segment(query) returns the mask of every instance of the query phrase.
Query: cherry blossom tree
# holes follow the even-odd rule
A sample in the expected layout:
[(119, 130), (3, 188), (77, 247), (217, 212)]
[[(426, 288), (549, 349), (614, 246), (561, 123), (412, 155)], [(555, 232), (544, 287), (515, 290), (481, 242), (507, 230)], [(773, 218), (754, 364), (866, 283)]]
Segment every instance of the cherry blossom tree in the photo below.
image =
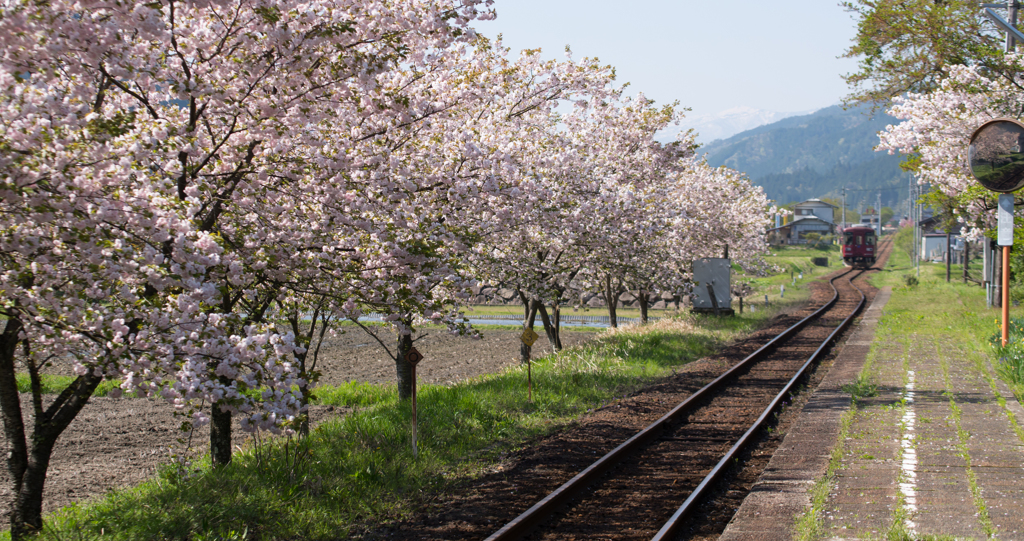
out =
[(614, 241), (605, 246), (596, 262), (596, 280), (592, 277), (589, 288), (603, 290), (611, 317), (614, 313), (613, 302), (628, 290), (639, 302), (642, 322), (646, 322), (653, 295), (667, 292), (674, 297), (688, 294), (692, 286), (692, 263), (694, 259), (721, 256), (725, 246), (729, 247), (730, 257), (752, 272), (764, 272), (767, 268), (762, 255), (768, 252), (764, 234), (774, 210), (761, 188), (753, 186), (744, 175), (726, 168), (713, 168), (691, 153), (668, 149), (672, 154), (657, 173), (659, 177), (655, 211), (641, 213), (623, 222)]
[[(412, 384), (404, 357), (423, 323), (443, 323), (449, 332), (471, 334), (458, 309), (480, 279), (509, 285), (521, 292), (528, 321), (539, 312), (552, 343), (559, 349), (559, 310), (600, 263), (628, 259), (621, 273), (645, 289), (677, 288), (687, 280), (684, 259), (725, 240), (736, 254), (757, 259), (757, 231), (766, 201), (741, 178), (682, 157), (653, 141), (653, 133), (676, 118), (675, 106), (657, 107), (643, 96), (625, 97), (610, 68), (590, 59), (551, 61), (530, 50), (511, 60), (502, 45), (477, 36), (470, 22), (491, 16), (485, 0), (292, 0), (11, 2), (1, 5), (0, 118), (0, 313), (6, 318), (0, 338), (0, 402), (13, 482), (12, 535), (15, 540), (41, 528), (42, 491), (52, 448), (103, 379), (120, 380), (120, 389), (167, 400), (195, 426), (210, 422), (213, 463), (230, 462), (232, 416), (240, 417), (243, 429), (309, 430), (302, 414), (316, 378), (317, 346), (333, 322), (379, 311), (398, 336), (393, 356), (403, 397)], [(78, 379), (47, 405), (40, 384), (49, 364), (70, 364)], [(24, 405), (14, 379), (18, 371), (28, 372), (32, 391)], [(658, 254), (669, 254), (674, 264), (657, 271)]]
[[(919, 184), (930, 184), (945, 196), (958, 220), (967, 227), (964, 233), (977, 239), (986, 230), (995, 226), (995, 197), (975, 181), (967, 165), (967, 152), (971, 133), (985, 121), (1000, 117), (1017, 117), (1024, 102), (1020, 78), (1011, 81), (1002, 77), (991, 79), (968, 67), (953, 67), (949, 77), (941, 81), (937, 90), (926, 94), (911, 94), (895, 99), (889, 114), (902, 120), (900, 124), (888, 126), (880, 135), (879, 150), (910, 155), (906, 164), (913, 169)], [(1007, 62), (1022, 66), (1019, 55), (1007, 55)]]
[[(645, 191), (643, 170), (657, 155), (652, 133), (673, 119), (673, 107), (658, 109), (641, 96), (635, 99), (623, 98), (619, 90), (607, 91), (612, 81), (608, 77), (597, 90), (603, 93), (597, 99), (592, 95), (576, 101), (571, 112), (551, 119), (543, 136), (551, 141), (546, 147), (559, 149), (552, 160), (550, 151), (541, 156), (532, 170), (537, 185), (543, 188), (543, 203), (525, 208), (527, 218), (491, 239), (480, 252), (484, 274), (491, 281), (509, 285), (518, 290), (525, 304), (529, 303), (528, 313), (539, 312), (549, 339), (555, 349), (560, 349), (560, 311), (577, 276), (586, 269), (593, 251), (606, 243), (609, 233), (614, 234), (626, 213), (636, 207), (642, 207)], [(544, 305), (552, 307), (550, 317)]]
[[(103, 378), (123, 378), (123, 388), (166, 398), (182, 411), (208, 402), (211, 411), (195, 410), (194, 423), (213, 421), (211, 444), (215, 464), (230, 461), (230, 414), (243, 414), (242, 427), (287, 428), (300, 410), (293, 360), (296, 349), (291, 333), (279, 334), (268, 322), (289, 286), (305, 283), (321, 262), (330, 258), (329, 268), (373, 269), (374, 257), (403, 259), (403, 252), (373, 237), (380, 222), (326, 223), (345, 204), (367, 211), (394, 186), (392, 180), (362, 176), (360, 164), (373, 149), (368, 143), (357, 153), (320, 153), (324, 124), (351, 126), (347, 137), (356, 147), (432, 108), (426, 97), (417, 101), (415, 67), (458, 40), (473, 38), (465, 23), (479, 15), (476, 2), (250, 2), (230, 2), (14, 2), (3, 5), (0, 26), (4, 33), (0, 83), (5, 89), (0, 116), (3, 221), (0, 226), (4, 328), (0, 341), (0, 397), (15, 498), (10, 520), (15, 539), (40, 528), (43, 483), (52, 447)], [(39, 374), (48, 363), (72, 363), (79, 378), (44, 409)], [(28, 436), (14, 376), (17, 363), (26, 367), (32, 381), (32, 436)], [(327, 245), (314, 231), (326, 225), (339, 230)], [(356, 252), (353, 238), (367, 240), (372, 249)], [(355, 191), (373, 193), (379, 199), (354, 197)]]

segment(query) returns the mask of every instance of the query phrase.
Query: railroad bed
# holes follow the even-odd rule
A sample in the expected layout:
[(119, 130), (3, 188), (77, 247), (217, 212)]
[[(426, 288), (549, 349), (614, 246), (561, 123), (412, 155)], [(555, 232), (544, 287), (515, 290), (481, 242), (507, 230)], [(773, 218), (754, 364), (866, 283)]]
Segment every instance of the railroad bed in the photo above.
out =
[(836, 292), (832, 300), (683, 402), (659, 420), (598, 461), (490, 537), (488, 541), (503, 541), (518, 539), (674, 539), (717, 480), (731, 468), (748, 441), (752, 441), (818, 359), (863, 307), (865, 296), (850, 281), (863, 272), (851, 269), (831, 280)]
[[(836, 282), (835, 303), (813, 306), (799, 315), (780, 318), (791, 334), (765, 347), (770, 337), (757, 337), (730, 349), (725, 359), (707, 360), (686, 367), (686, 374), (597, 412), (582, 421), (582, 425), (524, 450), (508, 468), (500, 467), (475, 482), (472, 493), (438, 505), (417, 519), (379, 533), (409, 539), (639, 539), (714, 538), (721, 533), (781, 440), (779, 433), (766, 434), (766, 428), (777, 429), (775, 413), (807, 379), (807, 374), (796, 375), (801, 368), (810, 371), (841, 334), (840, 323), (850, 321), (863, 304), (864, 295), (850, 282), (864, 271), (847, 269)], [(745, 434), (756, 450), (736, 444)], [(636, 416), (611, 415), (616, 408), (627, 409)], [(637, 426), (635, 421), (645, 418), (651, 420)], [(665, 526), (675, 514), (675, 526)]]

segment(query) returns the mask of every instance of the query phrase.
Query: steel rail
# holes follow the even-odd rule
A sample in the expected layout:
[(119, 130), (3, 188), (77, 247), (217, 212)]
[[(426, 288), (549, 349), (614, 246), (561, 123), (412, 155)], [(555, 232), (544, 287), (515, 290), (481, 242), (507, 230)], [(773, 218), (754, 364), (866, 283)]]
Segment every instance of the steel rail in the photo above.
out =
[[(752, 425), (722, 458), (654, 537), (651, 541), (665, 541), (673, 538), (685, 520), (695, 509), (705, 494), (727, 469), (732, 461), (754, 437), (770, 416), (789, 395), (808, 369), (823, 355), (842, 332), (846, 330), (865, 305), (866, 298), (863, 292), (853, 284), (853, 277), (848, 282), (862, 295), (858, 305), (826, 339), (808, 359)], [(865, 271), (857, 272), (858, 276)]]
[[(612, 450), (490, 536), (484, 541), (507, 541), (521, 538), (526, 535), (541, 522), (594, 482), (604, 473), (638, 448), (649, 442), (673, 420), (695, 409), (704, 398), (724, 384), (729, 378), (753, 364), (769, 351), (791, 337), (835, 305), (839, 297), (838, 290), (832, 285), (835, 292), (831, 300), (811, 314), (793, 325), (696, 392), (656, 421)], [(851, 273), (851, 269), (845, 273), (830, 280), (830, 285), (835, 280)]]

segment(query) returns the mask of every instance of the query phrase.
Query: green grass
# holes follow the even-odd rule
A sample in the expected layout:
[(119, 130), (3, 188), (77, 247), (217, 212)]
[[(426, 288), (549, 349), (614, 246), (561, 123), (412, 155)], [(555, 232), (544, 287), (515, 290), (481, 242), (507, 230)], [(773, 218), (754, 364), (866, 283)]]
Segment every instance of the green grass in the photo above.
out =
[(313, 404), (349, 407), (364, 407), (384, 403), (392, 403), (397, 402), (397, 388), (393, 386), (378, 385), (353, 381), (344, 384), (318, 387), (313, 390), (311, 400)]
[(794, 526), (794, 539), (800, 541), (810, 541), (818, 539), (824, 534), (823, 525), (829, 493), (842, 464), (842, 459), (845, 452), (845, 443), (849, 437), (851, 426), (856, 413), (856, 409), (851, 409), (843, 413), (840, 419), (840, 428), (836, 444), (831, 451), (829, 462), (823, 475), (817, 479), (809, 491), (810, 504), (804, 513), (797, 515)]
[(877, 386), (870, 378), (867, 374), (862, 372), (854, 382), (842, 386), (841, 390), (850, 394), (855, 404), (861, 398), (873, 397), (877, 395)]
[[(733, 279), (744, 281), (750, 284), (754, 291), (745, 301), (746, 305), (754, 304), (761, 310), (766, 293), (770, 304), (785, 303), (802, 303), (809, 299), (811, 291), (808, 283), (843, 267), (839, 246), (829, 245), (821, 249), (802, 246), (785, 246), (772, 248), (771, 253), (765, 261), (777, 267), (781, 272), (767, 276), (754, 276), (734, 273)], [(819, 267), (812, 264), (811, 259), (826, 256), (829, 260), (829, 267)], [(785, 285), (785, 293), (783, 297), (781, 287)]]
[[(63, 376), (47, 374), (40, 374), (40, 379), (41, 389), (43, 394), (58, 394), (70, 385), (77, 378), (73, 376)], [(104, 397), (108, 395), (111, 391), (119, 386), (119, 382), (111, 381), (102, 381), (94, 392), (92, 396)], [(26, 373), (19, 373), (15, 375), (19, 392), (23, 393), (27, 393), (31, 391), (31, 384), (29, 375)], [(121, 396), (130, 397), (134, 396), (133, 392), (127, 393)]]
[(985, 289), (973, 284), (963, 284), (956, 271), (956, 265), (949, 284), (945, 280), (945, 265), (922, 262), (920, 269), (920, 284), (908, 285), (907, 276), (918, 276), (906, 253), (896, 249), (884, 272), (875, 275), (871, 280), (876, 287), (893, 286), (893, 293), (879, 326), (880, 337), (913, 333), (931, 335), (938, 339), (954, 337), (980, 372), (987, 376), (984, 366), (991, 361), (997, 373), (1014, 392), (1018, 400), (1024, 399), (1024, 350), (1024, 307), (1010, 307), (1010, 342), (1006, 349), (999, 347), (1001, 336), (1001, 309), (986, 307)]
[(502, 454), (572, 422), (588, 410), (611, 403), (670, 373), (677, 367), (704, 356), (761, 325), (770, 313), (759, 313), (757, 317), (729, 318), (695, 317), (609, 333), (587, 345), (537, 359), (533, 366), (534, 401), (527, 401), (525, 366), (451, 386), (423, 385), (419, 391), (419, 457), (413, 458), (410, 448), (410, 406), (398, 401), (394, 387), (354, 383), (316, 390), (315, 403), (356, 407), (354, 412), (319, 425), (305, 441), (279, 439), (237, 452), (232, 465), (212, 471), (202, 459), (185, 468), (166, 466), (157, 477), (138, 486), (112, 492), (103, 498), (48, 515), (46, 539), (108, 538), (117, 539), (337, 539), (356, 534), (363, 527), (406, 517), (430, 496), (479, 473)]

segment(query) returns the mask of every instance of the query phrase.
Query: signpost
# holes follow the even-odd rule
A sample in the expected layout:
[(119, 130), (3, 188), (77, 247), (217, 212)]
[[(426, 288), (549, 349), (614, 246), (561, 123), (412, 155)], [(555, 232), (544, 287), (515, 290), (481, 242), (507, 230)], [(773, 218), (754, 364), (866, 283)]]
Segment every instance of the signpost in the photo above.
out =
[[(526, 329), (520, 336), (521, 341), (529, 348), (535, 343), (539, 336), (536, 332), (531, 329)], [(528, 378), (528, 400), (532, 403), (532, 364), (529, 353), (527, 356)]]
[(412, 448), (414, 457), (418, 457), (417, 436), (417, 397), (416, 366), (424, 357), (414, 346), (406, 352), (405, 359), (411, 366), (412, 390), (411, 398), (412, 412)]
[[(1010, 193), (1024, 186), (1024, 144), (1024, 125), (1015, 119), (1001, 118), (985, 122), (972, 134), (968, 151), (968, 161), (973, 175), (987, 189), (1001, 193), (999, 198), (998, 233), (998, 245), (1002, 247), (1002, 321), (1001, 338), (1003, 347), (1008, 343), (1009, 297), (1009, 255), (1013, 240), (1013, 216), (1014, 198)], [(1004, 3), (982, 3), (983, 14), (1006, 33), (1005, 52), (1013, 52), (1017, 41), (1024, 43), (1024, 35), (1016, 27), (1020, 3), (1016, 0), (1009, 0)], [(1003, 19), (990, 8), (1006, 9), (1009, 21)]]
[(968, 161), (972, 174), (983, 187), (1000, 194), (998, 201), (998, 226), (997, 243), (1002, 249), (1002, 283), (1001, 287), (1002, 317), (1001, 340), (1004, 347), (1008, 340), (1009, 318), (1009, 256), (1013, 241), (1014, 197), (1011, 192), (1018, 190), (1024, 185), (1024, 124), (1012, 118), (1001, 118), (985, 122), (972, 134), (968, 151)]

